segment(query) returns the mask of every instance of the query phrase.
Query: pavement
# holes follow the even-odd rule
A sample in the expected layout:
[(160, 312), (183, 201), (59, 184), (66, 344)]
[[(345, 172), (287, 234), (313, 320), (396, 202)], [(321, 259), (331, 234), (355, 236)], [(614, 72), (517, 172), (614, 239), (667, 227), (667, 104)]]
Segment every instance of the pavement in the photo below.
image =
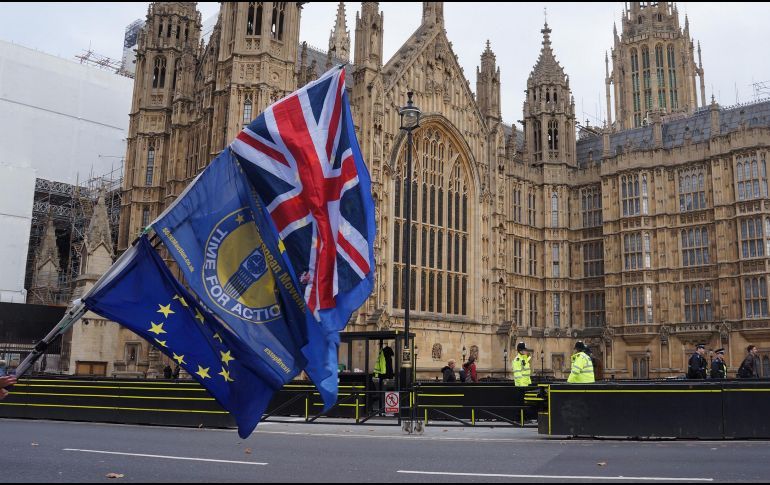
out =
[(770, 474), (770, 441), (633, 441), (570, 439), (540, 436), (534, 428), (495, 427), (489, 428), (429, 424), (422, 435), (406, 434), (398, 427), (382, 425), (375, 421), (364, 425), (292, 422), (262, 422), (252, 436), (242, 441), (234, 430), (220, 430), (52, 421), (0, 419), (0, 482), (88, 482), (335, 482), (339, 483), (396, 482), (438, 483), (451, 482), (681, 482), (766, 481)]

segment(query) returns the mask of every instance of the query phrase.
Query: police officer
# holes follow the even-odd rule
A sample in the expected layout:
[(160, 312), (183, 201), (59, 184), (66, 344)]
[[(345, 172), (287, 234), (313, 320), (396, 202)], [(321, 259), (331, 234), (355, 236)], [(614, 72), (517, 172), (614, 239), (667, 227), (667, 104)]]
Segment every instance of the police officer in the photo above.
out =
[(575, 347), (576, 353), (572, 355), (571, 360), (572, 361), (571, 372), (567, 380), (568, 383), (591, 383), (595, 382), (593, 365), (591, 359), (586, 352), (587, 347), (585, 345), (582, 341), (577, 341)]
[(716, 350), (716, 356), (713, 360), (711, 366), (711, 379), (726, 379), (727, 375), (727, 368), (726, 363), (724, 359), (725, 349), (721, 348)]
[(705, 344), (697, 344), (695, 353), (689, 358), (687, 377), (689, 379), (707, 379), (707, 372), (708, 364), (704, 356), (705, 354)]
[(512, 363), (513, 374), (515, 386), (520, 387), (531, 385), (531, 367), (530, 365), (531, 357), (525, 343), (520, 341), (517, 345), (517, 354)]

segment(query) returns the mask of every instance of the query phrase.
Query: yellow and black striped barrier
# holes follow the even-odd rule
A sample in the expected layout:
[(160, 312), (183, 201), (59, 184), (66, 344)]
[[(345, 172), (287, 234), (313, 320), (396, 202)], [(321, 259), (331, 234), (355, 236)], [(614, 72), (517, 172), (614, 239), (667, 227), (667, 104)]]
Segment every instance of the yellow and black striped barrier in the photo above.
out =
[(525, 397), (538, 389), (533, 387), (516, 387), (511, 381), (506, 382), (454, 383), (420, 383), (416, 388), (416, 404), (419, 415), (427, 422), (431, 420), (452, 420), (473, 426), (482, 420), (486, 421), (506, 422), (513, 425), (523, 426), (527, 420), (536, 418), (538, 404), (527, 401)]
[(770, 422), (767, 418), (767, 411), (770, 407), (770, 381), (755, 380), (699, 381), (674, 381), (630, 382), (607, 382), (591, 384), (577, 384), (555, 383), (547, 386), (547, 407), (538, 415), (539, 433), (560, 436), (615, 437), (629, 438), (689, 438), (712, 439), (739, 438), (770, 438)]
[(101, 379), (81, 378), (26, 378), (17, 383), (6, 399), (0, 402), (0, 417), (86, 421), (187, 426), (229, 427), (234, 425), (234, 421), (198, 383), (189, 381)]

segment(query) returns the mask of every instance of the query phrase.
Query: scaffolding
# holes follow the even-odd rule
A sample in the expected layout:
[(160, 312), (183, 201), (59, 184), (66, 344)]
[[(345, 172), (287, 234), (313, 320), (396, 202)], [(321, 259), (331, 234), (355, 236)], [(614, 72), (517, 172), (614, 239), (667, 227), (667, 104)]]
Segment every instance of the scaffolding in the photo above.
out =
[(77, 55), (74, 57), (79, 60), (81, 64), (84, 64), (115, 72), (113, 73), (134, 79), (134, 74), (124, 68), (122, 61), (116, 60), (101, 54), (96, 53), (92, 49), (88, 49), (83, 51), (83, 54)]
[[(117, 242), (123, 167), (121, 162), (120, 166), (103, 175), (92, 176), (83, 182), (78, 182), (74, 185), (42, 179), (36, 179), (31, 228), (25, 278), (25, 288), (28, 288), (28, 302), (51, 305), (67, 305), (72, 297), (76, 281), (80, 270), (81, 254), (87, 229), (100, 193), (104, 194), (111, 232), (113, 247), (117, 247)], [(56, 288), (33, 288), (36, 266), (36, 261), (49, 218), (53, 219), (59, 253), (61, 270)]]

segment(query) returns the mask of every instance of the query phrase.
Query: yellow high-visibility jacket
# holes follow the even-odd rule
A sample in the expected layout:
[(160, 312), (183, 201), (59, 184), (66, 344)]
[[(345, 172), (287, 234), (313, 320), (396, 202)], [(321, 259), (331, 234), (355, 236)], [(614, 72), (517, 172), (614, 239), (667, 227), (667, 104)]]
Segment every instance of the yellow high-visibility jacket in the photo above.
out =
[(569, 383), (591, 383), (595, 382), (594, 371), (592, 362), (589, 356), (584, 352), (579, 352), (571, 356), (572, 363), (571, 372), (567, 381)]
[(531, 386), (531, 368), (530, 366), (531, 356), (524, 354), (518, 354), (512, 363), (513, 374), (515, 386)]
[(386, 374), (386, 364), (383, 350), (380, 350), (374, 369), (373, 376), (374, 378), (380, 377)]

